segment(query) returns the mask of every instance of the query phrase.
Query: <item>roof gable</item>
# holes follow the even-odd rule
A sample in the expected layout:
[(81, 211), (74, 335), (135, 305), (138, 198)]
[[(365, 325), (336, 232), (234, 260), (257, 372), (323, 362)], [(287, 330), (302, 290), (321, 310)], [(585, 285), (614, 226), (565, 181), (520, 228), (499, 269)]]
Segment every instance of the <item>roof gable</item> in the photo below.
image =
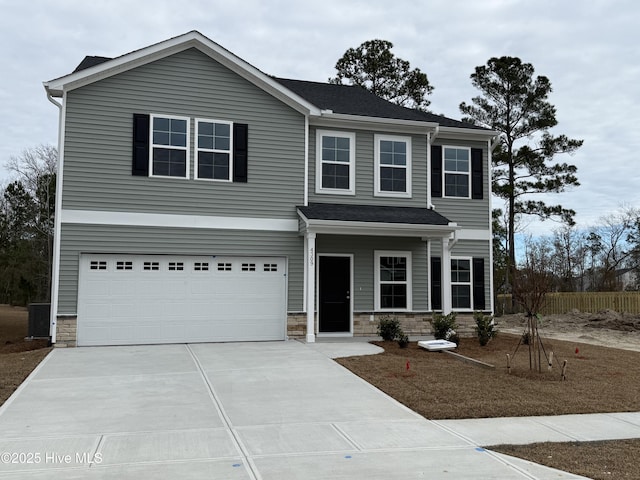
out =
[(195, 30), (187, 33), (141, 49), (110, 59), (106, 57), (86, 57), (78, 66), (73, 73), (45, 82), (44, 87), (51, 96), (58, 97), (62, 96), (63, 92), (75, 89), (152, 62), (191, 48), (195, 48), (301, 113), (319, 115), (320, 111), (317, 107), (288, 89), (261, 71)]
[(496, 133), (481, 127), (442, 116), (403, 107), (383, 99), (360, 87), (280, 78), (269, 76), (195, 30), (187, 33), (114, 58), (99, 56), (86, 56), (72, 73), (43, 83), (48, 94), (55, 97), (61, 97), (65, 91), (70, 91), (95, 82), (189, 49), (193, 47), (301, 113), (334, 121), (341, 115), (359, 118), (379, 119), (383, 123), (397, 122), (403, 125), (419, 125), (433, 129), (438, 126), (458, 132), (464, 131), (475, 136), (492, 136)]

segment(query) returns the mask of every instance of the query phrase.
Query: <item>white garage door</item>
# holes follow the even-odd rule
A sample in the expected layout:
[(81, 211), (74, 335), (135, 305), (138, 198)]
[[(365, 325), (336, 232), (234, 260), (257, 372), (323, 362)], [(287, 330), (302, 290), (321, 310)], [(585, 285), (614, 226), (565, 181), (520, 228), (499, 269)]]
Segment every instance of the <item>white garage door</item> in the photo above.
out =
[(278, 340), (284, 339), (286, 326), (286, 264), (284, 258), (242, 257), (139, 255), (92, 255), (81, 255), (78, 298), (78, 346), (109, 345)]

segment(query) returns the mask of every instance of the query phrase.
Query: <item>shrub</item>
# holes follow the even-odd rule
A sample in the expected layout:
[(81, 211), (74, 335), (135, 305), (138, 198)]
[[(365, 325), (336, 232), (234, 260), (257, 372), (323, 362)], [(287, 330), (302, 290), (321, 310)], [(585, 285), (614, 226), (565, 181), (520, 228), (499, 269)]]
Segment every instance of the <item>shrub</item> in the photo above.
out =
[(481, 346), (485, 346), (489, 341), (497, 335), (497, 331), (495, 328), (495, 323), (493, 317), (485, 315), (479, 311), (473, 314), (476, 324), (476, 331), (479, 342)]
[(407, 347), (409, 343), (409, 337), (400, 329), (398, 334), (397, 341), (400, 348), (407, 348)]
[(377, 333), (381, 336), (383, 340), (388, 341), (392, 341), (398, 338), (402, 331), (400, 327), (400, 321), (395, 317), (384, 316), (380, 318), (377, 329)]
[(458, 327), (455, 321), (456, 317), (456, 313), (453, 312), (446, 315), (435, 313), (431, 321), (433, 333), (435, 339), (442, 339), (451, 341), (457, 344), (459, 343), (459, 338), (456, 331)]

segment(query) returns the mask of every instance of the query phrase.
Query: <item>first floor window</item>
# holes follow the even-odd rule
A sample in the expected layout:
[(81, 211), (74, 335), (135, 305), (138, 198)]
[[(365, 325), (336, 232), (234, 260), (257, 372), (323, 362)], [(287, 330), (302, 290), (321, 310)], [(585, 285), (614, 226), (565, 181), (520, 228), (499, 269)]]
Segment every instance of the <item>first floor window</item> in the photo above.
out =
[(444, 196), (449, 197), (470, 198), (470, 148), (448, 147), (444, 147)]
[(200, 179), (232, 181), (231, 155), (232, 141), (232, 123), (230, 122), (196, 119), (196, 178)]
[(189, 126), (189, 119), (180, 117), (156, 116), (152, 116), (151, 141), (151, 167), (152, 175), (157, 176), (177, 177), (188, 178), (188, 174)]
[(411, 308), (411, 257), (409, 252), (376, 252), (376, 307), (380, 310), (406, 310)]
[(375, 140), (375, 155), (376, 169), (375, 173), (376, 181), (376, 194), (382, 196), (411, 197), (411, 139), (408, 137), (400, 137), (381, 135), (376, 135)]
[(472, 309), (472, 284), (471, 263), (471, 259), (457, 259), (455, 258), (451, 260), (451, 280), (452, 302), (452, 309)]

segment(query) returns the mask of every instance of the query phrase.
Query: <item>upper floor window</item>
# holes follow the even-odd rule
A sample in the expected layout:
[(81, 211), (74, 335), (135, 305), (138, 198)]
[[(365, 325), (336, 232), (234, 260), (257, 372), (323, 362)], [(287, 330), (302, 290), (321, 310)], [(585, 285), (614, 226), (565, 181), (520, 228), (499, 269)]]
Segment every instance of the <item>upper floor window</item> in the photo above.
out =
[(472, 308), (472, 283), (471, 258), (451, 258), (451, 281), (452, 303), (452, 308), (467, 310)]
[(150, 159), (152, 176), (159, 176), (188, 178), (189, 174), (189, 119), (183, 117), (159, 116), (151, 115), (151, 140)]
[(213, 120), (196, 119), (196, 153), (195, 178), (199, 179), (228, 181), (232, 181), (232, 147), (233, 143), (232, 132), (232, 122)]
[(355, 195), (355, 133), (317, 130), (316, 192), (321, 193), (344, 194)]
[(375, 194), (378, 196), (389, 196), (411, 198), (411, 137), (404, 137), (381, 135), (375, 135)]
[(375, 282), (376, 286), (375, 297), (376, 310), (407, 310), (411, 309), (411, 294), (412, 286), (411, 279), (412, 275), (411, 262), (411, 252), (375, 251)]
[(471, 182), (470, 167), (470, 148), (458, 147), (443, 147), (444, 167), (443, 175), (444, 179), (444, 196), (449, 197), (470, 198), (470, 186)]

